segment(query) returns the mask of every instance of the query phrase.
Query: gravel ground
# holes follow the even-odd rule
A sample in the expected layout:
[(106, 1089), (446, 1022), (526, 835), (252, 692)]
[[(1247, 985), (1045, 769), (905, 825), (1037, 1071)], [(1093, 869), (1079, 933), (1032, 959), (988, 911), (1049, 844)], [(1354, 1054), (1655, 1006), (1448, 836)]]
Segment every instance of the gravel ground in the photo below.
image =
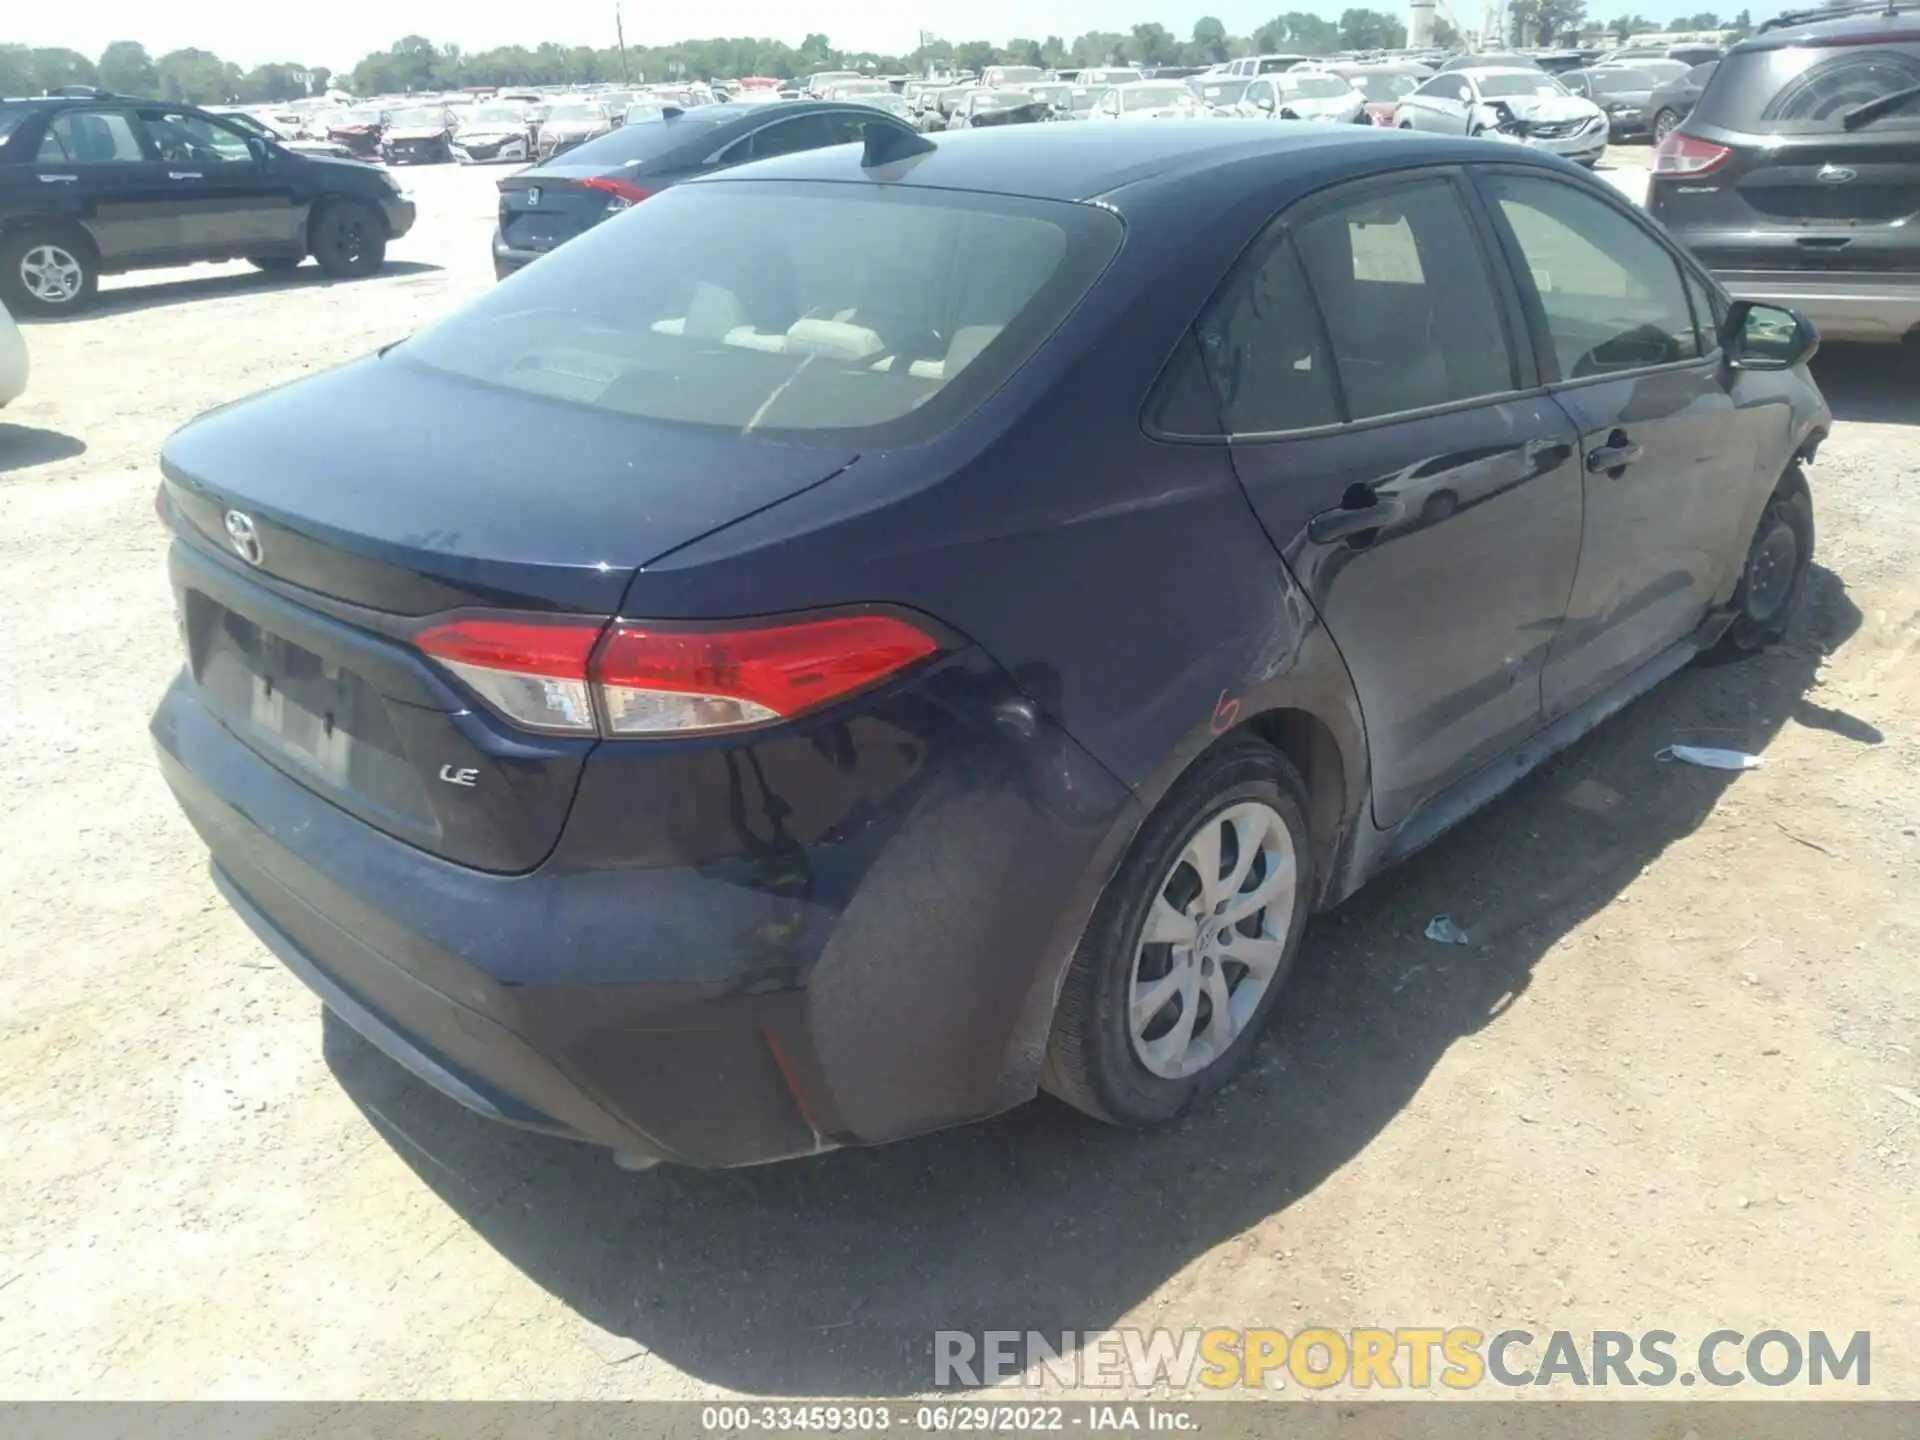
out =
[[(1871, 1330), (1873, 1395), (1920, 1396), (1920, 1218), (1915, 1166), (1920, 1084), (1920, 782), (1920, 396), (1876, 355), (1825, 354), (1818, 371), (1841, 420), (1812, 475), (1822, 543), (1811, 603), (1789, 643), (1742, 667), (1686, 672), (1318, 927), (1253, 1075), (1178, 1129), (1142, 1137), (1105, 1130), (1048, 1101), (963, 1133), (749, 1173), (624, 1175), (595, 1153), (486, 1126), (425, 1090), (323, 1015), (213, 893), (201, 850), (155, 774), (143, 725), (179, 660), (152, 499), (156, 448), (171, 429), (206, 408), (372, 350), (487, 286), (491, 174), (447, 167), (412, 176), (424, 217), (381, 279), (338, 285), (222, 267), (119, 278), (98, 315), (30, 328), (33, 388), (0, 422), (0, 1326), (0, 1393), (8, 1397), (624, 1397), (759, 1393), (865, 1394), (924, 1389), (934, 1328), (1093, 1329), (1115, 1325), (1473, 1325), (1484, 1329)], [(1765, 768), (1738, 777), (1653, 762), (1661, 745), (1687, 739), (1762, 752)], [(1473, 936), (1463, 950), (1421, 936), (1440, 910)], [(1645, 169), (1639, 148), (1608, 172), (1632, 194)]]

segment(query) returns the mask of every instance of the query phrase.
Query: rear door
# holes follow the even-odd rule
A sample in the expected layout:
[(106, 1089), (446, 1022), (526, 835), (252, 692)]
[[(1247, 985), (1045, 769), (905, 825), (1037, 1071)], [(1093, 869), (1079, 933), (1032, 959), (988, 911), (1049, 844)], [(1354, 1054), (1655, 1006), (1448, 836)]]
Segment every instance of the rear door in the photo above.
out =
[(1305, 587), (1344, 657), (1363, 707), (1372, 763), (1374, 816), (1382, 827), (1398, 823), (1422, 800), (1485, 763), (1539, 725), (1541, 671), (1561, 622), (1578, 555), (1582, 496), (1567, 414), (1532, 388), (1531, 355), (1515, 342), (1519, 298), (1462, 180), (1445, 171), (1337, 188), (1290, 210), (1257, 245), (1201, 320), (1200, 341), (1220, 394), (1236, 469), (1263, 526)]
[(110, 266), (175, 256), (181, 250), (181, 197), (158, 158), (143, 145), (142, 133), (132, 112), (120, 107), (101, 106), (63, 110), (48, 123), (32, 166), (40, 189), (68, 198), (58, 202), (60, 208), (75, 213), (91, 236), (103, 262)]
[(168, 182), (178, 199), (181, 247), (192, 255), (229, 254), (255, 247), (266, 250), (300, 245), (304, 235), (306, 208), (295, 203), (294, 187), (283, 164), (277, 168), (252, 146), (244, 132), (197, 112), (176, 107), (142, 107), (137, 113), (150, 144), (165, 165)]
[(1540, 169), (1486, 168), (1476, 174), (1520, 279), (1549, 391), (1578, 429), (1585, 499), (1579, 571), (1544, 679), (1544, 705), (1549, 720), (1573, 708), (1690, 634), (1701, 621), (1731, 557), (1744, 554), (1736, 531), (1748, 499), (1754, 433), (1736, 416), (1709, 316), (1699, 316), (1681, 259), (1627, 204)]
[(1885, 35), (1842, 32), (1825, 42), (1734, 52), (1721, 62), (1681, 133), (1727, 152), (1716, 164), (1655, 178), (1648, 198), (1651, 212), (1674, 227), (1691, 250), (1716, 272), (1920, 273), (1920, 97), (1849, 129), (1847, 115), (1865, 104), (1920, 86), (1920, 28), (1910, 20), (1887, 19)]

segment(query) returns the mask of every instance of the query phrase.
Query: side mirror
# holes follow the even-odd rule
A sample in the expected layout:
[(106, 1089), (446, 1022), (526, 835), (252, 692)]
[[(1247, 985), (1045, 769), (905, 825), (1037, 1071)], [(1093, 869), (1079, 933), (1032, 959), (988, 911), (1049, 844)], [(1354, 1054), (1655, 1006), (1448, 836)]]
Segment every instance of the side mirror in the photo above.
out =
[(1269, 96), (1261, 96), (1255, 102), (1256, 108), (1271, 115), (1276, 110), (1276, 104), (1273, 98)]
[(1795, 310), (1748, 300), (1735, 300), (1720, 328), (1720, 339), (1730, 366), (1738, 369), (1775, 371), (1789, 369), (1808, 362), (1819, 349), (1820, 336), (1813, 322)]

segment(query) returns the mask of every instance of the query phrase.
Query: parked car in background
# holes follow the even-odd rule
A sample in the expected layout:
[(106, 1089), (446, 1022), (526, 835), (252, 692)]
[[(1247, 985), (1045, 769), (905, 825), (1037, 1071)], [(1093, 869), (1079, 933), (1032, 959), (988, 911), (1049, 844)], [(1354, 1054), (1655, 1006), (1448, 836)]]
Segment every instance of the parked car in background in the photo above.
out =
[(1225, 116), (1233, 116), (1251, 81), (1245, 77), (1233, 77), (1220, 74), (1210, 74), (1188, 79), (1186, 83), (1208, 113)]
[(1106, 87), (1089, 113), (1089, 119), (1129, 121), (1196, 118), (1204, 114), (1198, 99), (1184, 81), (1140, 81), (1127, 84)]
[(612, 217), (696, 175), (716, 173), (750, 161), (861, 140), (872, 126), (892, 127), (911, 137), (913, 127), (870, 105), (798, 101), (750, 106), (714, 105), (642, 118), (588, 143), (499, 180), (498, 224), (491, 245), (496, 276), (501, 279)]
[(1241, 57), (1228, 63), (1222, 73), (1230, 76), (1248, 78), (1267, 74), (1280, 73), (1310, 62), (1310, 57), (1300, 55), (1276, 53)]
[(1045, 1088), (1102, 1120), (1144, 1127), (1188, 1113), (1249, 1064), (1315, 917), (1701, 655), (1749, 656), (1787, 633), (1813, 561), (1813, 500), (1802, 470), (1832, 419), (1803, 364), (1814, 338), (1792, 315), (1731, 304), (1665, 233), (1610, 188), (1524, 147), (1313, 125), (1166, 124), (1132, 131), (1063, 125), (798, 154), (673, 187), (396, 345), (211, 412), (166, 441), (159, 497), (186, 659), (151, 721), (158, 762), (239, 915), (340, 1020), (429, 1084), (483, 1115), (608, 1147), (622, 1163), (733, 1166), (892, 1140), (1005, 1111)]
[(990, 88), (1027, 88), (1031, 83), (1045, 80), (1047, 72), (1042, 67), (1017, 65), (987, 66), (982, 72), (980, 78), (982, 86)]
[(1862, 6), (1855, 13), (1802, 14), (1733, 47), (1719, 63), (1690, 115), (1659, 142), (1647, 206), (1736, 296), (1793, 306), (1810, 316), (1828, 340), (1903, 342), (1920, 351), (1920, 13)]
[(4, 304), (0, 304), (0, 409), (20, 397), (26, 390), (30, 373), (30, 363), (24, 337)]
[(1609, 62), (1592, 68), (1602, 70), (1627, 69), (1646, 75), (1656, 84), (1677, 78), (1685, 74), (1692, 66), (1682, 61), (1656, 57), (1642, 60)]
[(859, 71), (838, 70), (817, 72), (807, 77), (801, 88), (808, 98), (824, 99), (833, 84), (858, 81), (868, 78)]
[(1690, 114), (1719, 62), (1715, 60), (1695, 66), (1676, 79), (1662, 83), (1650, 94), (1643, 114), (1647, 131), (1657, 143)]
[(1617, 140), (1647, 134), (1646, 108), (1656, 82), (1648, 73), (1637, 69), (1604, 67), (1599, 69), (1569, 71), (1556, 77), (1571, 94), (1592, 101), (1607, 116), (1610, 138)]
[(1051, 107), (1026, 89), (1014, 88), (987, 89), (981, 88), (972, 91), (957, 105), (946, 127), (951, 130), (974, 128), (988, 121), (989, 116), (997, 117), (991, 123), (1006, 123), (1010, 117), (1003, 112), (1030, 111), (1035, 113), (1023, 118), (1040, 119), (1042, 114), (1051, 117)]
[(1399, 102), (1434, 72), (1426, 66), (1406, 63), (1354, 64), (1339, 63), (1320, 66), (1325, 73), (1338, 75), (1360, 92), (1366, 113), (1373, 125), (1392, 126)]
[(1071, 118), (1073, 91), (1074, 87), (1068, 83), (1057, 81), (1040, 81), (1029, 83), (1021, 87), (1049, 106), (1056, 119)]
[(316, 137), (342, 145), (357, 157), (376, 160), (380, 155), (380, 144), (384, 128), (381, 113), (369, 107), (355, 107), (319, 113), (310, 128)]
[(474, 106), (463, 118), (451, 141), (452, 155), (461, 163), (527, 162), (534, 157), (534, 128), (523, 105), (507, 103), (492, 103)]
[(1238, 106), (1241, 114), (1254, 118), (1371, 123), (1362, 93), (1341, 75), (1314, 70), (1300, 69), (1258, 77), (1250, 82)]
[(1540, 70), (1541, 68), (1533, 55), (1522, 52), (1480, 52), (1458, 54), (1447, 57), (1437, 68), (1439, 72), (1446, 73), (1469, 69), (1521, 69)]
[(345, 146), (333, 141), (301, 138), (296, 131), (276, 122), (270, 117), (233, 107), (205, 107), (207, 113), (221, 117), (236, 127), (293, 153), (344, 159), (360, 158)]
[(372, 274), (382, 266), (387, 243), (411, 229), (416, 211), (385, 168), (290, 152), (227, 119), (187, 105), (103, 97), (0, 101), (0, 299), (17, 315), (73, 315), (92, 304), (101, 275), (203, 261), (248, 260), (265, 271), (291, 270), (310, 254), (328, 274), (345, 278)]
[(1433, 133), (1501, 138), (1552, 152), (1592, 168), (1604, 153), (1608, 138), (1608, 119), (1594, 102), (1571, 95), (1555, 78), (1537, 69), (1442, 70), (1401, 100), (1395, 122), (1399, 129)]
[(898, 94), (889, 92), (861, 95), (852, 102), (863, 107), (875, 109), (892, 116), (906, 124), (912, 125), (917, 117), (910, 105)]
[(554, 104), (537, 129), (536, 152), (541, 161), (553, 157), (606, 134), (617, 126), (614, 117), (598, 103), (571, 102)]
[(459, 125), (455, 112), (445, 105), (403, 107), (391, 113), (383, 130), (380, 148), (381, 157), (391, 164), (428, 163), (450, 163), (454, 158), (453, 143)]
[(1689, 68), (1717, 60), (1725, 55), (1726, 49), (1718, 45), (1684, 43), (1673, 45), (1629, 45), (1605, 53), (1597, 63), (1605, 65), (1621, 64), (1644, 69), (1648, 62), (1672, 61)]
[(1137, 83), (1145, 79), (1144, 72), (1136, 67), (1089, 67), (1081, 70), (1075, 80), (1077, 86), (1099, 89), (1105, 87)]

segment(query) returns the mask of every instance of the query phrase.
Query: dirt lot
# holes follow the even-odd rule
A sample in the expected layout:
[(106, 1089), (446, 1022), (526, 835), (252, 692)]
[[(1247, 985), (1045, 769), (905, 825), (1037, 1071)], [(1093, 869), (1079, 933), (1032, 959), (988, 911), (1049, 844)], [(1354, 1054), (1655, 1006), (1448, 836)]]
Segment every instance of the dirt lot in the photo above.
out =
[[(751, 1172), (622, 1174), (598, 1154), (485, 1126), (420, 1086), (336, 1025), (229, 913), (150, 761), (144, 721), (179, 661), (152, 498), (156, 447), (200, 410), (374, 349), (485, 286), (492, 175), (446, 168), (413, 176), (424, 217), (385, 277), (355, 285), (267, 280), (239, 266), (120, 279), (97, 316), (30, 328), (34, 384), (0, 426), (0, 1394), (10, 1397), (601, 1397), (923, 1390), (936, 1327), (1084, 1330), (1116, 1325), (1474, 1325), (1482, 1328), (1873, 1331), (1873, 1394), (1920, 1397), (1920, 1107), (1920, 573), (1920, 396), (1873, 355), (1825, 355), (1818, 370), (1841, 421), (1812, 475), (1822, 543), (1811, 603), (1792, 641), (1745, 667), (1687, 672), (1318, 927), (1254, 1074), (1178, 1130), (1141, 1137), (1102, 1129), (1051, 1102), (925, 1142)], [(1762, 752), (1765, 768), (1737, 777), (1654, 761), (1676, 739)], [(1463, 950), (1422, 938), (1442, 910), (1473, 937)], [(1614, 171), (1632, 191), (1643, 149)]]

